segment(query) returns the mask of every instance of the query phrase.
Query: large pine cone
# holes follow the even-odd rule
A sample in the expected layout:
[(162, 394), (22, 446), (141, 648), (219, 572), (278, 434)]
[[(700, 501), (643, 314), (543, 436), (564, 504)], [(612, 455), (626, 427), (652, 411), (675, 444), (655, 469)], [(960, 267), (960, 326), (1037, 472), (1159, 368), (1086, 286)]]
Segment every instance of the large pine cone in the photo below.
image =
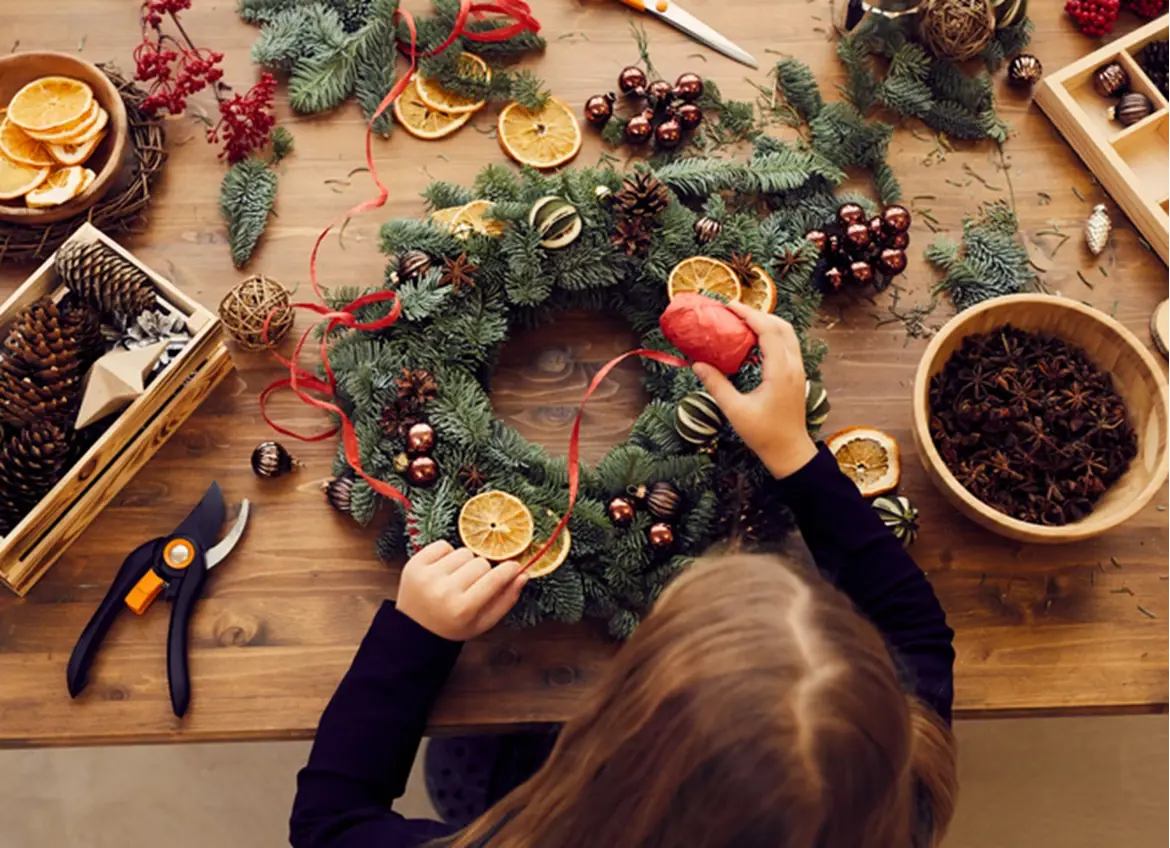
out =
[(155, 304), (155, 287), (145, 272), (100, 242), (84, 243), (73, 241), (61, 246), (56, 255), (56, 270), (69, 289), (82, 300), (102, 313), (103, 318), (110, 319), (120, 315), (124, 320), (132, 321)]
[(671, 199), (670, 191), (662, 182), (648, 172), (639, 172), (625, 179), (622, 187), (614, 196), (613, 208), (620, 217), (648, 217), (657, 215), (667, 208)]
[(80, 394), (82, 381), (86, 371), (102, 350), (99, 322), (96, 313), (83, 305), (64, 311), (47, 296), (29, 305), (16, 316), (0, 351), (0, 421), (19, 426), (39, 420), (48, 420), (63, 423), (73, 411)]
[(73, 457), (73, 433), (50, 422), (41, 421), (30, 424), (8, 439), (0, 449), (0, 524), (7, 520), (12, 526), (56, 484)]

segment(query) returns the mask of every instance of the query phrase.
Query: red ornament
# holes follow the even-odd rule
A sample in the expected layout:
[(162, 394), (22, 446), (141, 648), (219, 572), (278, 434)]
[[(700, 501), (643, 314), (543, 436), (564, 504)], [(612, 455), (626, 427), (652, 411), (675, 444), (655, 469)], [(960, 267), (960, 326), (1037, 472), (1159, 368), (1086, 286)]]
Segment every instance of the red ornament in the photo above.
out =
[(686, 356), (696, 361), (708, 363), (727, 375), (735, 374), (757, 341), (754, 332), (734, 313), (721, 303), (701, 294), (691, 292), (676, 295), (660, 317), (659, 322), (665, 337)]
[(1074, 21), (1083, 34), (1091, 36), (1100, 36), (1108, 34), (1112, 31), (1120, 9), (1120, 0), (1068, 0), (1065, 6), (1065, 11)]

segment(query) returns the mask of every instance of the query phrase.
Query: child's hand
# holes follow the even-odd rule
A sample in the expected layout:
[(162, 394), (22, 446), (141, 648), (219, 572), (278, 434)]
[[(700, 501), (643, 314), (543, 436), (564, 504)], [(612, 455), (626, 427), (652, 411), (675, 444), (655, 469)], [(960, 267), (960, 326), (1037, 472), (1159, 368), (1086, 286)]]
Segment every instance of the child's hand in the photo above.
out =
[(437, 541), (422, 549), (408, 561), (403, 570), (399, 584), (397, 607), (401, 612), (432, 633), (452, 641), (465, 641), (488, 631), (514, 606), (528, 578), (518, 562), (510, 561), (494, 567), (467, 548), (454, 549), (446, 541)]
[(726, 416), (729, 422), (750, 449), (754, 451), (776, 478), (787, 477), (807, 464), (815, 455), (817, 449), (807, 430), (805, 407), (805, 377), (800, 343), (792, 326), (780, 318), (737, 303), (728, 305), (757, 335), (762, 359), (762, 383), (750, 393), (742, 394), (716, 369), (704, 363), (695, 363), (694, 371)]

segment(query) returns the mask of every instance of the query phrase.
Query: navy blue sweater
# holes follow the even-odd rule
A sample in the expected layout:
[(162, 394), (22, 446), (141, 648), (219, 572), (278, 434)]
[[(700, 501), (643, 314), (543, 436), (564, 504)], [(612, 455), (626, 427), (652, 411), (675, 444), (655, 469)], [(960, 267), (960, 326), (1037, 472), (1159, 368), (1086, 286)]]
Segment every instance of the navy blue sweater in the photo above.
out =
[[(380, 608), (347, 673), (322, 716), (308, 764), (298, 775), (298, 790), (289, 827), (293, 848), (407, 848), (450, 834), (450, 828), (438, 822), (406, 819), (391, 810), (391, 802), (402, 795), (433, 703), (457, 660), (461, 645), (433, 635), (386, 603)], [(822, 446), (813, 461), (777, 484), (822, 572), (882, 631), (916, 694), (950, 723), (953, 695), (953, 633), (926, 577)]]

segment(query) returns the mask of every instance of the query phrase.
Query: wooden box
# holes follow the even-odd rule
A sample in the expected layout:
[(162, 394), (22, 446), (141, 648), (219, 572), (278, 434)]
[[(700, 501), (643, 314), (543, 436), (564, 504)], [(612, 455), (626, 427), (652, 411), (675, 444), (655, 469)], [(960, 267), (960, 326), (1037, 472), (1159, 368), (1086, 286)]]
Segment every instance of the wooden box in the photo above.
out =
[[(160, 372), (147, 389), (124, 410), (47, 495), (8, 535), (0, 539), (0, 581), (22, 597), (83, 531), (116, 494), (178, 428), (233, 368), (220, 319), (92, 226), (85, 223), (69, 240), (101, 241), (139, 267), (156, 283), (160, 305), (185, 315), (192, 338), (179, 355)], [(55, 272), (54, 256), (45, 261), (0, 308), (0, 334), (4, 333), (13, 314), (41, 296), (58, 294), (64, 289)]]
[[(1170, 158), (1170, 115), (1166, 99), (1142, 71), (1136, 57), (1148, 42), (1166, 39), (1170, 28), (1170, 16), (1162, 16), (1058, 71), (1048, 73), (1038, 87), (1035, 100), (1164, 262), (1170, 262)], [(1131, 90), (1147, 95), (1155, 108), (1144, 120), (1127, 127), (1111, 120), (1107, 111), (1117, 101), (1101, 97), (1092, 86), (1093, 71), (1114, 60), (1127, 70), (1131, 80)]]

